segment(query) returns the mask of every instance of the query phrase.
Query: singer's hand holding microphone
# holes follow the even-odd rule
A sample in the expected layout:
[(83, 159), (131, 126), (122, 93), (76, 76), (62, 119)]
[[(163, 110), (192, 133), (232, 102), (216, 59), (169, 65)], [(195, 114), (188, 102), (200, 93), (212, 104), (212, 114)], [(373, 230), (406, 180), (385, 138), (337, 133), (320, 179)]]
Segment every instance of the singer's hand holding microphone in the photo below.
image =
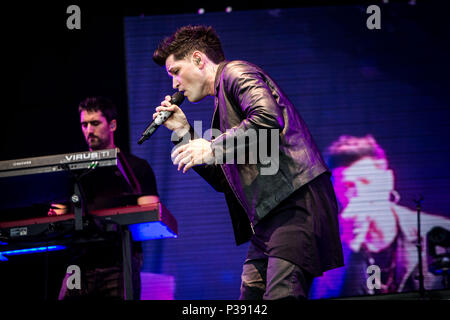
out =
[[(175, 132), (178, 137), (182, 137), (189, 131), (190, 126), (184, 113), (179, 106), (183, 102), (184, 97), (180, 91), (171, 96), (166, 96), (164, 101), (154, 110), (156, 111), (153, 115), (153, 122), (147, 127), (138, 143), (140, 144), (151, 136), (156, 128), (162, 124), (170, 130)], [(214, 156), (211, 147), (211, 142), (205, 139), (194, 139), (185, 144), (178, 147), (172, 152), (171, 157), (174, 165), (178, 165), (178, 171), (183, 169), (183, 174), (192, 167), (198, 165), (206, 163), (210, 164), (214, 162)]]
[[(161, 112), (169, 112), (173, 113), (169, 117), (164, 123), (162, 124), (170, 130), (173, 131), (180, 137), (184, 136), (189, 130), (190, 126), (184, 113), (178, 105), (181, 105), (185, 97), (182, 97), (183, 100), (177, 104), (172, 104), (172, 100), (175, 100), (171, 96), (167, 95), (164, 101), (161, 102), (161, 105), (156, 108), (156, 112), (153, 115), (153, 120), (155, 120)], [(178, 94), (182, 95), (181, 93)]]
[[(162, 106), (158, 107), (156, 111), (157, 111), (153, 116), (154, 121), (149, 125), (147, 127), (142, 134), (141, 138), (139, 139), (138, 144), (141, 144), (148, 139), (149, 139), (159, 126), (163, 124), (171, 130), (176, 132), (178, 134), (182, 134), (182, 130), (190, 127), (184, 114), (178, 106), (184, 101), (184, 97), (181, 92), (177, 92), (171, 97), (166, 95), (166, 99), (161, 104)], [(167, 122), (170, 117), (172, 119)], [(175, 116), (171, 116), (175, 113)]]

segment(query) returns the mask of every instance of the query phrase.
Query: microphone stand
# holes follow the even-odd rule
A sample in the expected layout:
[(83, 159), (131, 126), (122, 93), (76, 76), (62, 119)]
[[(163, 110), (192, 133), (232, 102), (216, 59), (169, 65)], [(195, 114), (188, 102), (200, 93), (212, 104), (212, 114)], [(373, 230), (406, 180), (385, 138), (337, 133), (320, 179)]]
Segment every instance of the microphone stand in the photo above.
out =
[(424, 300), (425, 296), (424, 280), (423, 271), (422, 251), (421, 230), (421, 222), (420, 218), (421, 208), (421, 204), (423, 200), (423, 196), (420, 196), (418, 200), (413, 200), (416, 204), (417, 214), (417, 230), (418, 234), (417, 239), (417, 244), (416, 244), (418, 255), (418, 261), (419, 273), (417, 277), (419, 281), (419, 291), (420, 299)]

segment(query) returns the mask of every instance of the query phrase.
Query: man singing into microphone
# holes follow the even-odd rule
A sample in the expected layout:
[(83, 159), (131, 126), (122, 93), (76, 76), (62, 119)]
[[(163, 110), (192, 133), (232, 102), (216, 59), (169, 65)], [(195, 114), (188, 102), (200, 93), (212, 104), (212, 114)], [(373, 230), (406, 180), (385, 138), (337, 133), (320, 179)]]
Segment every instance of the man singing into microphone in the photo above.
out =
[[(157, 107), (153, 119), (163, 110), (174, 112), (164, 124), (181, 142), (172, 154), (173, 162), (183, 173), (192, 168), (217, 190), (224, 193), (229, 208), (237, 245), (251, 241), (243, 268), (240, 299), (306, 299), (313, 279), (327, 270), (343, 266), (343, 258), (338, 226), (336, 198), (330, 179), (330, 173), (303, 120), (281, 89), (269, 75), (257, 66), (245, 61), (226, 61), (219, 38), (211, 26), (184, 26), (162, 41), (154, 52), (153, 59), (159, 65), (164, 67), (172, 79), (174, 88), (182, 92), (192, 102), (197, 102), (208, 96), (215, 96), (215, 109), (212, 127), (221, 133), (211, 141), (196, 137), (182, 110), (176, 105), (171, 105), (169, 96)], [(255, 141), (237, 145), (233, 143), (252, 131), (259, 140), (262, 130), (276, 131), (278, 141), (271, 141), (270, 145), (261, 145), (261, 140), (255, 143), (260, 147), (269, 147), (277, 160), (277, 170), (269, 174), (262, 173), (268, 164), (261, 161), (240, 163), (228, 160), (242, 157), (237, 153), (247, 150)], [(227, 161), (222, 160), (226, 154)]]

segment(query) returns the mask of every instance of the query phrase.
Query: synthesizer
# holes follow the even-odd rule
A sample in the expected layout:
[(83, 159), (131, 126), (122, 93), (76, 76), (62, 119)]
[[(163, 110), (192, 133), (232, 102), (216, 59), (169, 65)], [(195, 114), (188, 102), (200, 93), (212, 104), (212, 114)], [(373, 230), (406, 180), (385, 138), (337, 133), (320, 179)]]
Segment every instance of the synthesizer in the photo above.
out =
[(109, 149), (72, 153), (17, 159), (0, 161), (0, 177), (8, 177), (34, 174), (56, 172), (71, 169), (69, 170), (90, 169), (95, 167), (112, 166), (118, 165), (118, 148)]

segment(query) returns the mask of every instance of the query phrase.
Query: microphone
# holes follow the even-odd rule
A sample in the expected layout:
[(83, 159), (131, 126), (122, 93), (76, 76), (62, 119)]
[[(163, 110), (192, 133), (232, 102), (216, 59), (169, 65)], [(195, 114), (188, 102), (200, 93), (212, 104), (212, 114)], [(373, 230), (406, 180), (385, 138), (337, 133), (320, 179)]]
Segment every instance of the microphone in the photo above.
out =
[[(171, 116), (173, 112), (169, 111), (161, 111), (149, 126), (146, 128), (138, 142), (139, 145), (143, 143), (145, 141), (150, 138), (150, 137), (161, 124), (163, 123)], [(170, 101), (171, 103), (176, 105), (179, 106), (181, 105), (185, 98), (183, 94), (182, 93), (178, 91), (173, 94)]]

